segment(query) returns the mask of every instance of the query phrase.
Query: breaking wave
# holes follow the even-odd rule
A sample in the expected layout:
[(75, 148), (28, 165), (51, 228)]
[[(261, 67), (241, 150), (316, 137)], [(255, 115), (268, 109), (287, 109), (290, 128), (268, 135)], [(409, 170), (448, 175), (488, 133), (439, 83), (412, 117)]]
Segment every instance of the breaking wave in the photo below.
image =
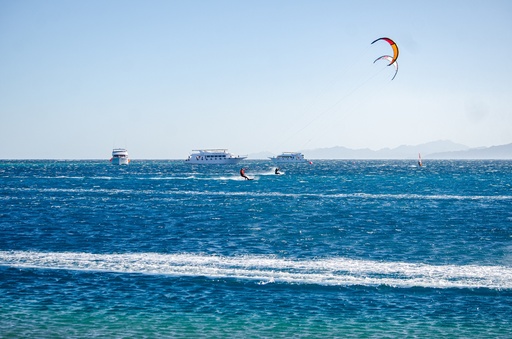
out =
[(178, 254), (140, 253), (124, 254), (98, 254), (71, 252), (0, 251), (0, 265), (11, 267), (91, 271), (200, 277), (251, 280), (263, 283), (314, 284), (328, 286), (348, 286), (352, 285), (371, 286), (383, 285), (398, 288), (423, 287), (428, 288), (482, 288), (502, 290), (512, 289), (512, 268), (504, 266), (454, 265), (433, 265), (398, 262), (384, 262), (338, 258), (303, 260), (252, 255), (231, 257), (182, 253)]

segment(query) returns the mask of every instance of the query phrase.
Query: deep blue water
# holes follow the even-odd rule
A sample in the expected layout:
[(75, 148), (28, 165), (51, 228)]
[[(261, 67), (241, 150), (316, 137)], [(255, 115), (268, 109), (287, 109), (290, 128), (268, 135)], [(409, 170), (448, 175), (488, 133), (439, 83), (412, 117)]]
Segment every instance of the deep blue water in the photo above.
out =
[(427, 161), (423, 168), (410, 161), (324, 161), (282, 167), (283, 175), (275, 176), (272, 164), (261, 160), (242, 163), (254, 181), (244, 181), (238, 174), (239, 166), (192, 166), (181, 161), (134, 161), (128, 166), (114, 166), (104, 161), (0, 161), (0, 337), (378, 337), (482, 337), (512, 338), (512, 161)]

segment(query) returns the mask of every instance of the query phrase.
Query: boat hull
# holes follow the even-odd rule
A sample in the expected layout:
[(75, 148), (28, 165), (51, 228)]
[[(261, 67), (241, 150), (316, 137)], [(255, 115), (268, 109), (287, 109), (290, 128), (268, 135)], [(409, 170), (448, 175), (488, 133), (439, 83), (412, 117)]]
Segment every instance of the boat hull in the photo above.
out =
[(284, 152), (283, 154), (273, 157), (268, 158), (274, 163), (277, 164), (290, 164), (303, 163), (307, 162), (307, 161), (302, 153), (294, 152)]
[(111, 163), (114, 165), (128, 165), (130, 161), (129, 157), (128, 156), (128, 152), (126, 149), (118, 148), (113, 150), (112, 154)]
[(247, 158), (245, 157), (237, 157), (225, 159), (215, 160), (217, 159), (210, 160), (212, 159), (198, 159), (191, 157), (192, 158), (186, 160), (187, 163), (194, 164), (236, 164), (240, 162), (245, 159)]
[(130, 161), (129, 160), (128, 158), (118, 158), (114, 157), (113, 159), (112, 157), (111, 163), (114, 165), (128, 165)]
[(185, 161), (186, 163), (195, 164), (237, 164), (248, 157), (239, 155), (236, 156), (229, 152), (225, 149), (207, 149), (205, 150), (194, 150), (198, 153), (192, 153)]

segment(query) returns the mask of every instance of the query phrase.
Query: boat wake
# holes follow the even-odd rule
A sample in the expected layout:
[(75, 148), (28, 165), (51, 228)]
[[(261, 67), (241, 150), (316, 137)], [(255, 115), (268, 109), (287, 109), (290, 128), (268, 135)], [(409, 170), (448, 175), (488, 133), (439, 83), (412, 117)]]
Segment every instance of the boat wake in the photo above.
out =
[(512, 267), (500, 266), (456, 265), (433, 265), (398, 262), (382, 262), (341, 258), (296, 260), (265, 256), (252, 255), (232, 257), (194, 254), (169, 254), (147, 253), (115, 254), (98, 254), (71, 252), (0, 251), (0, 265), (21, 268), (55, 269), (163, 275), (253, 280), (261, 284), (270, 283), (311, 284), (330, 286), (349, 286), (353, 285), (370, 286), (384, 285), (399, 288), (421, 287), (430, 288), (481, 288), (503, 290), (512, 289)]

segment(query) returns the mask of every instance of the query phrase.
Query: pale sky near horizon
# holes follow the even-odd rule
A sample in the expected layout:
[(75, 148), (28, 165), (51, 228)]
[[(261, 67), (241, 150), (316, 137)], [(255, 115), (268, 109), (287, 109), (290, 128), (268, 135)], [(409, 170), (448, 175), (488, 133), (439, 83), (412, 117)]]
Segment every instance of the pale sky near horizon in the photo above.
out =
[[(512, 144), (512, 1), (299, 1), (131, 1), (121, 0), (55, 1), (22, 1), (0, 0), (0, 159), (109, 159), (113, 147), (127, 147), (133, 159), (185, 159), (193, 148), (227, 148), (235, 154), (248, 154), (266, 151), (274, 153), (337, 146), (378, 149), (446, 139), (472, 147)], [(386, 42), (370, 43), (380, 37), (390, 37), (400, 48), (398, 75), (391, 81), (395, 69), (384, 62), (372, 63), (378, 56), (393, 53)]]

